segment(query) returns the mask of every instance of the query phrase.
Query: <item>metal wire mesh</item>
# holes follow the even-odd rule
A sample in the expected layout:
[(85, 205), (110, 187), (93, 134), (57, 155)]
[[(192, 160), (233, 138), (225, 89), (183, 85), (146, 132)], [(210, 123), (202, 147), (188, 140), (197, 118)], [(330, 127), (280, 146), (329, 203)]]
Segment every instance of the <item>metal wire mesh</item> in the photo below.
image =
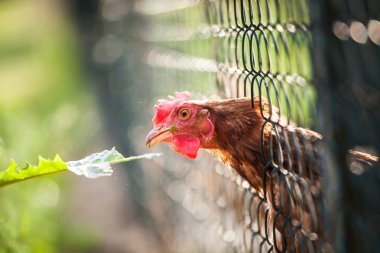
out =
[[(191, 173), (201, 173), (203, 180), (202, 194), (210, 195), (207, 211), (221, 216), (216, 221), (219, 233), (224, 241), (231, 242), (234, 250), (252, 252), (282, 251), (295, 252), (316, 252), (321, 245), (322, 228), (321, 219), (322, 205), (318, 165), (315, 151), (315, 142), (306, 133), (294, 128), (295, 123), (306, 127), (311, 125), (314, 114), (314, 92), (311, 82), (311, 74), (310, 52), (311, 38), (309, 26), (309, 7), (307, 1), (225, 1), (137, 1), (137, 10), (147, 18), (151, 29), (139, 36), (151, 44), (145, 58), (155, 76), (155, 85), (162, 94), (185, 89), (204, 94), (211, 94), (216, 87), (220, 96), (229, 98), (246, 96), (266, 98), (274, 114), (261, 111), (264, 122), (262, 129), (262, 154), (265, 162), (262, 168), (262, 189), (252, 188), (248, 182), (229, 169), (218, 165), (215, 174), (205, 175), (204, 168), (199, 172), (193, 168)], [(168, 182), (170, 190), (174, 183), (180, 189), (182, 184), (177, 178), (174, 182)], [(181, 198), (175, 195), (176, 201), (183, 201), (186, 210), (186, 194)], [(232, 180), (227, 183), (219, 178), (218, 173)], [(271, 129), (270, 137), (264, 137), (264, 129)], [(208, 194), (210, 186), (217, 189)], [(188, 206), (193, 207), (199, 200)]]
[[(260, 107), (263, 126), (260, 151), (262, 158), (260, 187), (253, 187), (232, 169), (225, 166), (203, 152), (195, 162), (177, 156), (164, 146), (159, 147), (165, 154), (165, 158), (154, 163), (141, 162), (141, 170), (129, 171), (127, 177), (128, 189), (138, 221), (148, 229), (143, 238), (155, 243), (153, 252), (334, 252), (331, 241), (338, 252), (356, 251), (374, 252), (378, 247), (379, 204), (375, 201), (379, 194), (378, 170), (349, 171), (346, 164), (347, 149), (358, 145), (369, 146), (379, 150), (379, 89), (379, 3), (375, 0), (358, 1), (354, 0), (319, 1), (295, 0), (134, 0), (102, 0), (100, 6), (101, 32), (95, 30), (94, 46), (88, 50), (95, 65), (101, 98), (109, 107), (105, 111), (109, 128), (124, 150), (134, 150), (139, 153), (146, 152), (145, 134), (149, 129), (153, 106), (156, 100), (176, 91), (188, 90), (197, 98), (206, 98), (217, 93), (222, 98), (246, 97), (267, 99), (271, 111)], [(313, 128), (317, 125), (324, 133), (325, 146), (322, 151), (318, 149), (319, 135), (295, 126)], [(327, 197), (327, 212), (324, 207), (323, 197)], [(319, 106), (319, 116), (315, 112), (315, 103)], [(319, 95), (317, 101), (315, 87)], [(314, 60), (311, 65), (311, 52)]]

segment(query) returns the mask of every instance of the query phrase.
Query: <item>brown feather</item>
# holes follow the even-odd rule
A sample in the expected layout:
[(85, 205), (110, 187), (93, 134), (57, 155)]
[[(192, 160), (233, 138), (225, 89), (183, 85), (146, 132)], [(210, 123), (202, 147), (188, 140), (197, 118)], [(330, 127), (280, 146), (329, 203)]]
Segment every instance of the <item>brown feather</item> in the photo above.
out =
[[(265, 199), (269, 209), (270, 219), (273, 223), (278, 211), (282, 214), (276, 222), (276, 227), (288, 243), (287, 251), (292, 248), (299, 252), (300, 248), (299, 238), (290, 235), (288, 230), (283, 229), (287, 222), (291, 223), (293, 228), (300, 225), (304, 234), (318, 234), (322, 233), (321, 211), (318, 204), (322, 198), (320, 181), (321, 175), (321, 160), (318, 153), (318, 145), (323, 138), (320, 134), (311, 130), (298, 127), (292, 123), (280, 117), (276, 108), (271, 108), (266, 100), (255, 97), (253, 109), (250, 98), (244, 98), (215, 101), (209, 101), (203, 105), (210, 113), (211, 118), (215, 126), (215, 132), (208, 144), (203, 147), (207, 149), (223, 162), (234, 169)], [(351, 158), (363, 164), (371, 165), (378, 159), (365, 153), (351, 152)], [(289, 242), (293, 242), (293, 246), (289, 247)]]
[(273, 124), (264, 120), (261, 113), (262, 110), (265, 115), (269, 115), (269, 107), (266, 101), (255, 98), (254, 107), (252, 110), (251, 98), (234, 99), (215, 101), (210, 101), (204, 105), (210, 112), (211, 118), (215, 125), (215, 132), (213, 138), (213, 148), (209, 150), (222, 161), (233, 168), (257, 190), (262, 192), (262, 177), (265, 164), (271, 155), (273, 165), (280, 165), (280, 169), (285, 173), (294, 173), (307, 178), (313, 178), (319, 174), (315, 160), (316, 157), (315, 146), (322, 139), (321, 135), (313, 131), (284, 124), (285, 120), (281, 119), (274, 109), (272, 113), (271, 121), (279, 121), (279, 124)]

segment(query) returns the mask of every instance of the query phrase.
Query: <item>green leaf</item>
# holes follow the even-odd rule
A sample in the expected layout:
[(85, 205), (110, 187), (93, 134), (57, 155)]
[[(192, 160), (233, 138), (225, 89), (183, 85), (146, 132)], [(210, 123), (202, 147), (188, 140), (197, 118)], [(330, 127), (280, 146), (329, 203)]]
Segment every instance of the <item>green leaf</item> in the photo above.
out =
[(24, 168), (19, 168), (14, 160), (11, 161), (10, 165), (7, 170), (0, 172), (0, 187), (2, 187), (14, 183), (21, 181), (39, 176), (67, 170), (66, 162), (65, 164), (58, 155), (52, 160), (48, 160), (41, 157), (39, 158), (39, 162), (38, 166), (34, 166), (28, 163)]
[(15, 161), (12, 160), (8, 168), (4, 171), (0, 172), (0, 187), (1, 187), (21, 181), (32, 178), (49, 174), (68, 170), (78, 175), (83, 175), (89, 178), (95, 178), (103, 176), (108, 176), (112, 175), (113, 171), (111, 167), (111, 164), (121, 163), (144, 158), (149, 159), (162, 155), (156, 153), (137, 156), (125, 157), (114, 148), (110, 150), (106, 150), (102, 152), (92, 154), (80, 160), (76, 161), (65, 162), (57, 155), (53, 160), (45, 159), (41, 157), (39, 159), (39, 164), (35, 166), (28, 164), (23, 168), (19, 168)]

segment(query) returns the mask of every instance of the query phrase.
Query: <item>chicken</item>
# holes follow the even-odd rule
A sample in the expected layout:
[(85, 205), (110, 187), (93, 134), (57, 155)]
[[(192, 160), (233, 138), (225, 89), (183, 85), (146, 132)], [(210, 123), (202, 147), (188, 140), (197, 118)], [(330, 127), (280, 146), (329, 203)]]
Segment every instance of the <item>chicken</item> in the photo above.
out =
[[(294, 124), (283, 119), (278, 114), (278, 110), (272, 106), (263, 98), (255, 97), (252, 102), (250, 98), (243, 98), (208, 101), (191, 100), (188, 92), (176, 93), (175, 97), (169, 96), (167, 100), (159, 100), (156, 106), (156, 113), (153, 119), (154, 128), (147, 136), (146, 143), (148, 147), (152, 147), (162, 142), (167, 142), (174, 151), (188, 158), (195, 159), (200, 148), (207, 150), (224, 163), (232, 168), (254, 188), (266, 202), (271, 220), (283, 237), (275, 239), (280, 242), (279, 248), (283, 251), (293, 241), (293, 249), (300, 250), (300, 245), (296, 246), (298, 238), (285, 227), (290, 224), (295, 227), (300, 225), (303, 233), (321, 233), (322, 227), (320, 219), (321, 211), (316, 203), (321, 200), (320, 181), (321, 176), (320, 167), (321, 160), (318, 153), (318, 144), (322, 141), (322, 136), (316, 132), (295, 126)], [(378, 158), (371, 156), (367, 156), (359, 152), (351, 152), (353, 157), (358, 156), (363, 164), (374, 164)], [(291, 188), (294, 182), (300, 185), (298, 191)], [(303, 188), (304, 185), (312, 186)]]

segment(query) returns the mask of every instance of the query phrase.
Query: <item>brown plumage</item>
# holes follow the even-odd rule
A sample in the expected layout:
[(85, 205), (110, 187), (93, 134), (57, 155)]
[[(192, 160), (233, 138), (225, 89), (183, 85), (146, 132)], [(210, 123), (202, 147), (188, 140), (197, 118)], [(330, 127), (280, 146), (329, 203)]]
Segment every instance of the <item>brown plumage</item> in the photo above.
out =
[[(210, 112), (210, 116), (215, 124), (215, 132), (213, 136), (211, 152), (221, 160), (232, 167), (258, 191), (262, 191), (262, 177), (265, 166), (269, 162), (276, 167), (276, 165), (285, 173), (295, 173), (310, 178), (318, 177), (319, 173), (317, 156), (315, 151), (315, 147), (322, 139), (321, 135), (311, 130), (295, 127), (291, 125), (286, 125), (284, 120), (279, 119), (278, 115), (274, 110), (272, 113), (271, 121), (266, 123), (262, 116), (261, 111), (263, 111), (265, 117), (269, 117), (269, 106), (266, 101), (260, 102), (256, 97), (253, 110), (250, 98), (241, 98), (239, 99), (233, 99), (209, 102), (205, 106)], [(278, 122), (275, 124), (270, 122)]]
[[(276, 241), (280, 242), (278, 248), (287, 251), (294, 250), (300, 252), (305, 245), (301, 243), (302, 238), (295, 236), (295, 231), (301, 231), (302, 235), (314, 240), (322, 233), (321, 210), (320, 205), (322, 196), (321, 191), (321, 161), (318, 151), (318, 145), (322, 139), (321, 135), (313, 131), (298, 127), (279, 116), (276, 108), (270, 106), (266, 100), (255, 96), (253, 106), (250, 98), (244, 98), (209, 101), (191, 101), (188, 92), (177, 93), (175, 97), (169, 97), (169, 101), (160, 101), (156, 107), (157, 111), (153, 121), (155, 127), (147, 137), (147, 145), (152, 146), (160, 142), (169, 142), (173, 150), (189, 158), (195, 158), (199, 147), (208, 150), (224, 163), (232, 168), (255, 189), (266, 203), (269, 213), (268, 221), (274, 223), (280, 234), (276, 234)], [(352, 150), (350, 159), (365, 165), (371, 165), (377, 161), (376, 157)]]
[[(289, 247), (290, 242), (294, 243), (291, 247), (300, 252), (298, 238), (290, 235), (290, 231), (284, 227), (291, 223), (292, 229), (299, 225), (305, 233), (314, 233), (321, 234), (322, 226), (320, 219), (321, 211), (316, 203), (321, 199), (320, 182), (320, 161), (317, 150), (318, 143), (322, 141), (322, 136), (314, 131), (294, 126), (279, 117), (274, 107), (269, 122), (265, 123), (263, 116), (269, 119), (269, 104), (265, 101), (255, 97), (253, 109), (250, 98), (241, 98), (211, 102), (209, 102), (204, 106), (209, 110), (213, 122), (224, 122), (215, 126), (215, 132), (213, 136), (214, 148), (210, 150), (214, 155), (237, 171), (266, 201), (269, 212), (269, 222), (275, 222), (277, 228), (284, 238), (277, 236), (278, 248)], [(299, 185), (300, 193), (294, 189), (295, 184)], [(287, 246), (281, 246), (284, 241)], [(311, 193), (309, 186), (314, 189)], [(279, 212), (280, 216), (276, 217)]]

